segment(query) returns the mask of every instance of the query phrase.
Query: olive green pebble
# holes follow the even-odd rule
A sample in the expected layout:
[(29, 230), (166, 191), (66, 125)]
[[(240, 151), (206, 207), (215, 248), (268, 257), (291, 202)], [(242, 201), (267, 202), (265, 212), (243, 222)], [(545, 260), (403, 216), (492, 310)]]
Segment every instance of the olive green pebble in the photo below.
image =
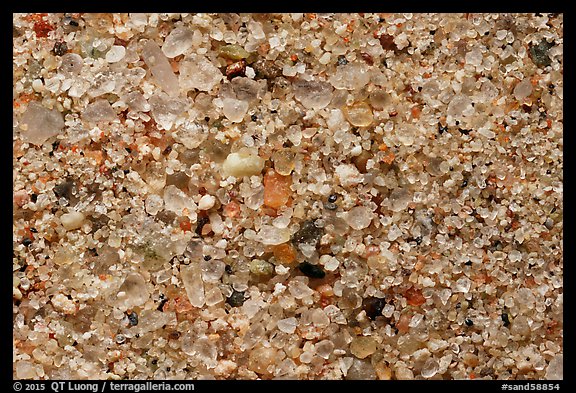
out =
[(245, 49), (238, 45), (233, 44), (229, 44), (221, 47), (219, 51), (220, 56), (233, 60), (237, 60), (246, 59), (251, 54), (245, 50)]

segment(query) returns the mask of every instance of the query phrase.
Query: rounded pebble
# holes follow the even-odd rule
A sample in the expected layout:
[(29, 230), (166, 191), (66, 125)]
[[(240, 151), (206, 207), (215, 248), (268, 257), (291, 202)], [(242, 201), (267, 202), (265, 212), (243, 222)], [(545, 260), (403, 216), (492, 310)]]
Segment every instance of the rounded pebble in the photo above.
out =
[(72, 230), (77, 229), (81, 227), (84, 221), (85, 217), (81, 212), (72, 212), (63, 214), (60, 218), (60, 221), (66, 230)]

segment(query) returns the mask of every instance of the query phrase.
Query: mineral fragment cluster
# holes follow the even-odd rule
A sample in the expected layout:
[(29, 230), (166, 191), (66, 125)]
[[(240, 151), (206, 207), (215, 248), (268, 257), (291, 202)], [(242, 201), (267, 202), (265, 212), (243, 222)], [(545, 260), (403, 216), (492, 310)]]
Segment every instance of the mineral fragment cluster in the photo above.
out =
[(13, 374), (24, 379), (562, 379), (563, 350), (563, 15), (559, 14), (52, 14), (13, 14)]

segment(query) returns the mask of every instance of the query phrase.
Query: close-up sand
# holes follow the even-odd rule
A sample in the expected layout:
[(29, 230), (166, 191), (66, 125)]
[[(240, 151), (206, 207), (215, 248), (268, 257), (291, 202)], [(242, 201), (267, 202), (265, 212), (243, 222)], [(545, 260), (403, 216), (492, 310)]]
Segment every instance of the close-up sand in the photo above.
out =
[(563, 14), (445, 14), (293, 13), (135, 14), (13, 14), (13, 378), (60, 380), (340, 379), (563, 380)]

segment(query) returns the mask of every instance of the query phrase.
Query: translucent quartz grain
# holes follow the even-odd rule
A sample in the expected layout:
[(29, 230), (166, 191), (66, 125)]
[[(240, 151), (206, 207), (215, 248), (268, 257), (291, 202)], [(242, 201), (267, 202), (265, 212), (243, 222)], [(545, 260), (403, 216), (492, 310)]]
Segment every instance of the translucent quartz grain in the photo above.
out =
[(313, 309), (311, 313), (311, 320), (315, 327), (327, 327), (330, 323), (330, 319), (322, 309)]
[(296, 99), (301, 102), (304, 107), (310, 109), (321, 109), (326, 107), (332, 99), (332, 94), (333, 88), (328, 82), (314, 81), (298, 80), (293, 83)]
[(133, 272), (128, 274), (124, 280), (118, 291), (118, 297), (120, 304), (122, 304), (124, 309), (126, 309), (142, 305), (149, 299), (149, 293), (144, 278), (138, 273)]
[(550, 380), (563, 380), (563, 354), (557, 355), (550, 361), (546, 370), (545, 379)]
[(261, 341), (262, 338), (265, 334), (265, 329), (261, 323), (252, 324), (246, 333), (243, 338), (243, 342), (242, 347), (244, 350), (248, 350), (254, 347), (257, 343)]
[(340, 164), (335, 169), (335, 173), (340, 182), (343, 187), (354, 186), (362, 182), (364, 178), (355, 166), (350, 164)]
[(299, 356), (299, 360), (303, 363), (307, 364), (311, 362), (314, 356), (311, 352), (305, 351)]
[(193, 32), (189, 29), (185, 27), (177, 27), (172, 30), (165, 39), (162, 48), (162, 52), (169, 58), (173, 58), (180, 55), (185, 53), (193, 44)]
[(388, 231), (387, 237), (389, 241), (393, 241), (399, 238), (402, 234), (402, 230), (395, 224), (391, 225)]
[(201, 307), (205, 305), (205, 300), (204, 283), (203, 285), (201, 266), (197, 263), (192, 263), (187, 266), (181, 266), (180, 271), (180, 275), (190, 303), (195, 307)]
[(277, 323), (278, 329), (285, 333), (292, 334), (295, 330), (298, 323), (295, 317), (289, 317), (289, 318), (279, 320)]
[(515, 335), (519, 335), (521, 337), (529, 337), (531, 333), (530, 325), (529, 324), (528, 319), (525, 315), (520, 315), (514, 318), (514, 323), (510, 326), (511, 334)]
[(266, 83), (262, 80), (253, 80), (247, 77), (234, 77), (230, 83), (232, 88), (233, 92), (235, 98), (241, 101), (245, 101), (250, 104), (256, 103), (262, 96), (266, 91)]
[[(340, 263), (338, 259), (334, 257), (330, 257), (328, 256), (327, 255), (328, 259), (324, 260), (324, 266), (325, 270), (330, 271), (334, 271), (339, 267)], [(321, 257), (321, 261), (322, 263), (322, 259)]]
[(245, 206), (253, 210), (257, 210), (261, 208), (264, 203), (264, 186), (260, 185), (252, 189), (251, 188), (249, 193), (244, 195), (244, 202)]
[(371, 125), (374, 119), (372, 111), (370, 107), (366, 102), (360, 102), (344, 108), (343, 112), (347, 120), (353, 125), (359, 127), (367, 127)]
[(291, 174), (295, 167), (295, 154), (288, 150), (284, 149), (280, 150), (274, 152), (272, 156), (272, 160), (274, 164), (274, 168), (277, 173), (283, 176), (287, 176)]
[(55, 309), (65, 314), (72, 314), (76, 312), (76, 307), (73, 301), (69, 299), (64, 294), (58, 293), (51, 298), (51, 302)]
[(172, 185), (167, 186), (165, 190), (164, 187), (166, 186), (167, 176), (166, 171), (161, 162), (153, 161), (148, 163), (142, 177), (151, 192), (161, 193), (164, 188), (164, 198), (166, 202), (173, 194), (181, 195), (176, 190), (183, 192)]
[(466, 63), (475, 66), (479, 66), (482, 62), (483, 58), (483, 54), (479, 48), (473, 48), (472, 50), (466, 53), (465, 58)]
[(27, 142), (37, 145), (41, 145), (48, 139), (59, 134), (64, 127), (64, 122), (62, 114), (55, 109), (50, 110), (44, 107), (40, 104), (34, 101), (29, 103), (19, 125), (22, 134), (22, 139)]
[(378, 110), (382, 110), (388, 106), (391, 102), (391, 96), (387, 91), (383, 90), (375, 90), (369, 95), (370, 104), (374, 109)]
[(23, 360), (20, 360), (15, 363), (16, 378), (21, 379), (32, 379), (37, 378), (36, 366), (31, 362)]
[(155, 80), (162, 89), (171, 96), (178, 96), (180, 91), (179, 82), (167, 58), (158, 45), (152, 40), (148, 40), (142, 50), (142, 56), (146, 64), (149, 68)]
[(76, 53), (68, 53), (61, 57), (61, 61), (60, 70), (64, 73), (68, 75), (77, 75), (81, 73), (82, 67), (84, 63), (84, 59)]
[(223, 112), (227, 119), (235, 123), (238, 123), (242, 121), (248, 110), (249, 104), (245, 101), (232, 98), (225, 98), (223, 101)]
[(368, 359), (360, 359), (354, 358), (350, 367), (347, 372), (346, 379), (349, 380), (372, 380), (376, 379), (376, 373), (372, 364)]
[(399, 212), (407, 208), (409, 203), (412, 201), (412, 195), (407, 189), (403, 188), (398, 188), (393, 190), (390, 194), (388, 198), (389, 204), (390, 209), (395, 212)]
[(105, 58), (108, 63), (116, 63), (123, 59), (126, 53), (126, 49), (124, 46), (118, 45), (113, 45), (110, 49), (106, 54)]
[(456, 282), (454, 287), (454, 291), (457, 292), (468, 293), (471, 287), (472, 282), (469, 278), (465, 277), (460, 277)]
[(122, 98), (126, 103), (130, 109), (137, 111), (147, 112), (150, 110), (150, 106), (147, 101), (144, 97), (141, 92), (131, 92)]
[(205, 302), (208, 307), (215, 305), (223, 301), (225, 299), (224, 298), (221, 291), (218, 287), (212, 287), (205, 295)]
[(189, 332), (183, 335), (182, 335), (179, 341), (181, 342), (181, 347), (180, 347), (183, 353), (189, 356), (195, 355), (194, 354), (194, 352), (193, 345), (195, 341), (195, 337)]
[(94, 122), (111, 121), (117, 118), (116, 113), (108, 101), (104, 99), (98, 99), (88, 105), (82, 114), (82, 118), (87, 121)]
[(488, 129), (484, 128), (480, 128), (479, 130), (478, 128), (478, 133), (483, 136), (489, 139), (494, 138), (496, 135), (496, 133)]
[(361, 230), (369, 226), (374, 216), (373, 212), (369, 208), (365, 206), (356, 206), (351, 209), (345, 214), (344, 219), (353, 229), (357, 230)]
[(450, 102), (447, 109), (447, 115), (451, 116), (456, 119), (461, 119), (468, 116), (472, 115), (475, 111), (472, 105), (472, 100), (467, 96), (461, 94), (455, 96)]
[(289, 283), (288, 287), (290, 294), (291, 294), (297, 299), (303, 299), (304, 297), (312, 295), (314, 291), (301, 281), (296, 281), (294, 280)]
[(153, 194), (149, 194), (146, 199), (145, 202), (145, 209), (147, 213), (153, 216), (155, 215), (162, 210), (164, 204), (164, 200), (159, 195)]
[(302, 130), (300, 126), (295, 125), (288, 127), (286, 130), (286, 136), (290, 142), (296, 146), (298, 146), (301, 144), (302, 136)]
[(278, 350), (274, 348), (266, 347), (260, 347), (256, 348), (250, 353), (248, 361), (248, 367), (252, 370), (258, 373), (263, 374), (267, 374), (267, 368), (271, 365), (275, 364), (278, 360)]
[(413, 371), (406, 367), (403, 366), (396, 368), (395, 373), (396, 379), (401, 380), (412, 380), (414, 379), (414, 375)]
[(151, 107), (151, 112), (153, 117), (160, 129), (171, 130), (175, 122), (182, 114), (185, 111), (187, 103), (184, 99), (174, 98), (163, 92), (160, 92), (149, 98), (149, 103)]
[(439, 366), (437, 360), (433, 358), (429, 358), (424, 364), (424, 365), (421, 372), (422, 377), (426, 378), (430, 378), (434, 376), (438, 372)]
[(224, 76), (214, 63), (204, 56), (200, 55), (192, 55), (186, 57), (181, 61), (179, 69), (179, 82), (182, 89), (186, 91), (194, 89), (197, 89), (201, 91), (209, 92), (222, 81)]
[[(176, 131), (173, 135), (176, 141), (183, 144), (187, 149), (194, 149), (201, 145), (208, 137), (208, 133), (206, 128), (196, 122), (188, 121), (178, 127)], [(180, 161), (185, 161), (180, 156)]]
[(166, 209), (180, 215), (184, 215), (195, 219), (196, 217), (191, 214), (195, 214), (196, 207), (197, 207), (192, 198), (182, 191), (173, 185), (165, 186), (163, 200), (164, 198), (164, 204)]
[(359, 89), (367, 85), (370, 80), (368, 69), (365, 65), (356, 62), (352, 63), (349, 63), (345, 65), (341, 65), (337, 67), (335, 72), (329, 79), (330, 83), (337, 89), (345, 89), (352, 90)]
[(530, 96), (533, 90), (532, 84), (530, 78), (525, 78), (516, 85), (513, 91), (514, 97), (519, 101), (521, 101)]
[(202, 273), (202, 278), (204, 282), (213, 283), (218, 283), (225, 271), (225, 264), (223, 261), (211, 259), (207, 261), (203, 260), (200, 261), (200, 265)]
[(288, 242), (290, 240), (291, 234), (290, 230), (287, 228), (277, 228), (273, 226), (269, 225), (263, 225), (259, 231), (257, 235), (256, 240), (266, 245), (277, 245)]
[(326, 339), (317, 343), (315, 347), (316, 347), (316, 353), (321, 357), (325, 359), (328, 359), (332, 353), (335, 347), (331, 340)]
[(361, 336), (355, 338), (350, 345), (350, 352), (355, 356), (361, 359), (363, 359), (373, 354), (377, 349), (377, 342), (371, 337), (367, 337)]
[(216, 367), (217, 364), (218, 350), (214, 342), (207, 337), (202, 337), (194, 341), (192, 348), (193, 356), (200, 360), (206, 367), (210, 369)]

